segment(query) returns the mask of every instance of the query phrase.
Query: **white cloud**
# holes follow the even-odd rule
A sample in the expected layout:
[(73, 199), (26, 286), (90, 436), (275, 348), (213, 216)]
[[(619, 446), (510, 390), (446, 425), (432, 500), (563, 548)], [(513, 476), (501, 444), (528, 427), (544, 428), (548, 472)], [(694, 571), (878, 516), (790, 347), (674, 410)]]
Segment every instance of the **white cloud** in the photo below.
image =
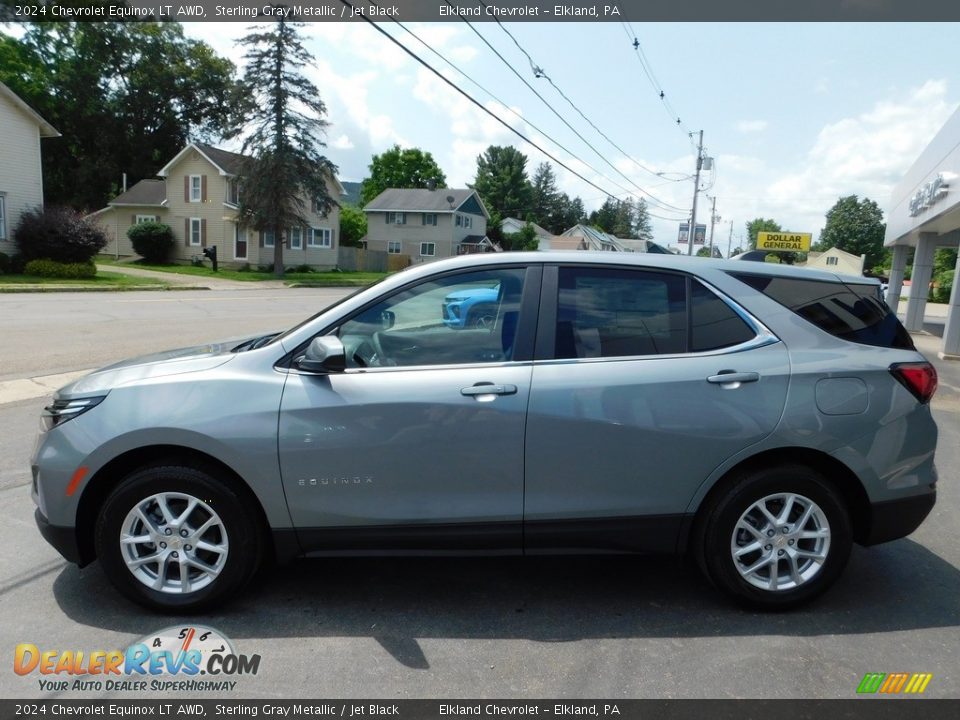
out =
[(349, 150), (355, 147), (353, 143), (346, 134), (342, 134), (329, 144), (331, 147), (339, 150)]
[(767, 128), (768, 124), (766, 120), (742, 120), (737, 123), (737, 130), (742, 133), (752, 133), (761, 132)]

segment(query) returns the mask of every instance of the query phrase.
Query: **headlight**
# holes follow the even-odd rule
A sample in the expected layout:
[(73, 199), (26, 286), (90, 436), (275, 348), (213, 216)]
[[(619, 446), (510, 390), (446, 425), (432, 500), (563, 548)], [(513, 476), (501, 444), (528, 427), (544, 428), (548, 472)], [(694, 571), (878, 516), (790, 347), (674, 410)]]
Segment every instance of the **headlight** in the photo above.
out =
[(44, 408), (41, 418), (41, 430), (45, 432), (83, 413), (101, 403), (107, 396), (100, 396), (76, 399), (58, 399), (51, 405)]

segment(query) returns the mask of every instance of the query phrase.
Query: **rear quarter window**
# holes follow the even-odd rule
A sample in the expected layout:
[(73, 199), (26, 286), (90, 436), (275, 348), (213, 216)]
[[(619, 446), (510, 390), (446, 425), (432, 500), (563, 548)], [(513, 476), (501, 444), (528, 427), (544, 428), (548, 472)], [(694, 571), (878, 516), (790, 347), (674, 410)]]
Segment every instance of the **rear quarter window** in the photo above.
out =
[(729, 273), (734, 277), (779, 303), (822, 330), (838, 338), (864, 345), (914, 350), (914, 345), (908, 333), (890, 309), (882, 301), (873, 286), (790, 277), (755, 275), (747, 273)]

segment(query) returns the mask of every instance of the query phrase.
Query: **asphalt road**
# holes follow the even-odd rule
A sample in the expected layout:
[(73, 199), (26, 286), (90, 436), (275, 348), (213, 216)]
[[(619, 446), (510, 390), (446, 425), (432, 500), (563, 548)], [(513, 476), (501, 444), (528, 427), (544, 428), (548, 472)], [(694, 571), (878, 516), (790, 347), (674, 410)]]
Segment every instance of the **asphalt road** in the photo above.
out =
[[(198, 619), (232, 637), (238, 652), (262, 655), (259, 675), (239, 679), (233, 697), (601, 697), (668, 697), (851, 698), (865, 672), (933, 672), (927, 697), (960, 697), (960, 473), (960, 363), (937, 362), (942, 384), (932, 406), (939, 425), (940, 496), (933, 514), (912, 537), (866, 550), (856, 547), (846, 573), (827, 595), (801, 611), (777, 614), (749, 614), (730, 605), (691, 568), (669, 558), (354, 559), (306, 560), (264, 574), (250, 591), (224, 610)], [(37, 674), (20, 678), (9, 664), (16, 643), (31, 642), (45, 649), (109, 650), (122, 648), (147, 634), (185, 620), (146, 613), (117, 596), (96, 564), (81, 570), (65, 563), (40, 537), (33, 524), (27, 463), (43, 398), (0, 405), (0, 650), (8, 655), (0, 673), (0, 697), (98, 697), (102, 692), (41, 692)], [(0, 331), (15, 327), (19, 342), (3, 344), (4, 370), (33, 367), (31, 354), (55, 338), (68, 345), (85, 336), (97, 341), (71, 348), (46, 368), (50, 373), (91, 366), (128, 354), (281, 326), (315, 310), (329, 295), (315, 291), (285, 291), (256, 298), (196, 296), (147, 299), (78, 295), (68, 305), (40, 295), (26, 298), (12, 315), (0, 296)], [(919, 337), (923, 349), (935, 359), (933, 338)]]

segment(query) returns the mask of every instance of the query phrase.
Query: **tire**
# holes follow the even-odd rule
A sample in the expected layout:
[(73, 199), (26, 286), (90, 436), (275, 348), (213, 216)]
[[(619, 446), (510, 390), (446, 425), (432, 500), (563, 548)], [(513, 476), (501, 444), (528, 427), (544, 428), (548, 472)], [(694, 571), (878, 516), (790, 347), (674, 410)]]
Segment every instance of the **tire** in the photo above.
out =
[[(255, 510), (250, 503), (210, 472), (187, 466), (151, 466), (133, 472), (111, 492), (101, 510), (95, 527), (95, 543), (98, 557), (107, 576), (122, 594), (133, 601), (154, 610), (169, 613), (198, 612), (215, 606), (238, 593), (258, 569), (263, 552), (264, 541)], [(128, 536), (128, 543), (121, 542), (121, 534)], [(143, 560), (162, 556), (163, 566), (159, 560)]]
[(695, 547), (701, 567), (716, 586), (743, 604), (755, 609), (789, 609), (809, 601), (827, 590), (840, 575), (848, 560), (852, 544), (852, 527), (848, 511), (840, 494), (816, 471), (803, 465), (786, 465), (753, 471), (737, 479), (710, 501), (699, 521)]

